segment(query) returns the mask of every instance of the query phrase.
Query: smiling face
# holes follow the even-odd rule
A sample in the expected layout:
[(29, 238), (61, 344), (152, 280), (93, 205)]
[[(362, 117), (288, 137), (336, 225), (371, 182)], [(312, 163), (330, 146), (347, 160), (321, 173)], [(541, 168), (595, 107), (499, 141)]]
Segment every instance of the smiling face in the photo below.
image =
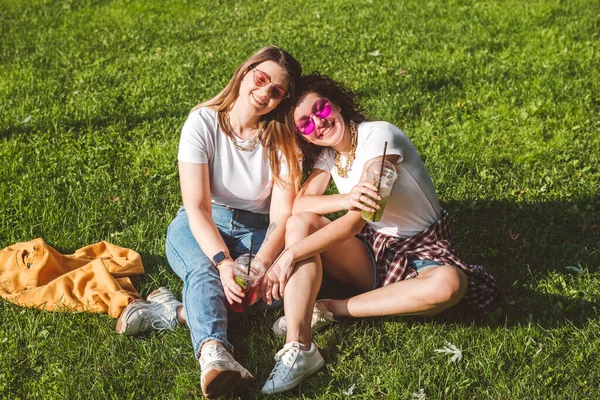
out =
[[(280, 65), (273, 61), (266, 61), (259, 64), (255, 65), (253, 70), (246, 71), (239, 88), (239, 93), (238, 100), (257, 115), (265, 115), (277, 107), (282, 100), (276, 94), (274, 84), (282, 88), (287, 91), (289, 88), (289, 78), (286, 72)], [(265, 86), (260, 86), (255, 83), (255, 74), (259, 73), (263, 78), (267, 75), (271, 80), (267, 84), (264, 80), (258, 81)]]
[[(297, 128), (296, 133), (309, 142), (319, 146), (339, 147), (343, 141), (346, 124), (336, 104), (330, 101), (330, 112), (327, 113), (327, 107), (324, 101), (325, 98), (313, 92), (303, 96), (299, 101), (294, 111), (294, 120)], [(306, 125), (312, 123), (314, 123), (314, 130), (309, 134), (305, 134), (299, 133), (299, 129), (306, 133), (310, 133), (311, 129), (306, 130)]]

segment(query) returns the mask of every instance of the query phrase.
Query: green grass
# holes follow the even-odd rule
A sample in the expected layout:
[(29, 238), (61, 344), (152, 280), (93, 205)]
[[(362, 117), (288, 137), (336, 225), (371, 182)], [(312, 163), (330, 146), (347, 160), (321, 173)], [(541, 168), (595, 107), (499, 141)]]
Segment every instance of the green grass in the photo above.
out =
[[(599, 0), (534, 1), (304, 1), (42, 1), (2, 0), (0, 10), (0, 247), (41, 237), (65, 254), (102, 239), (141, 252), (147, 273), (136, 285), (143, 295), (164, 284), (180, 296), (182, 284), (170, 269), (163, 253), (166, 228), (181, 203), (176, 166), (176, 152), (180, 129), (190, 107), (220, 91), (237, 65), (258, 48), (271, 43), (284, 47), (302, 62), (307, 73), (318, 70), (343, 81), (359, 93), (368, 116), (394, 122), (411, 137), (432, 176), (444, 207), (450, 211), (456, 247), (464, 260), (483, 265), (496, 276), (504, 294), (493, 311), (475, 317), (462, 308), (434, 319), (390, 318), (343, 321), (315, 338), (327, 362), (326, 368), (283, 397), (333, 399), (352, 398), (416, 398), (420, 392), (430, 399), (600, 398), (599, 278), (600, 252), (600, 8)], [(115, 334), (115, 322), (104, 315), (48, 313), (20, 308), (0, 301), (0, 398), (104, 399), (191, 398), (201, 396), (199, 373), (186, 328), (134, 339)], [(242, 397), (254, 398), (273, 365), (272, 355), (284, 344), (270, 333), (270, 325), (280, 314), (280, 310), (236, 325), (230, 333), (238, 358), (258, 379)], [(463, 350), (462, 360), (453, 363), (436, 351), (450, 342)]]

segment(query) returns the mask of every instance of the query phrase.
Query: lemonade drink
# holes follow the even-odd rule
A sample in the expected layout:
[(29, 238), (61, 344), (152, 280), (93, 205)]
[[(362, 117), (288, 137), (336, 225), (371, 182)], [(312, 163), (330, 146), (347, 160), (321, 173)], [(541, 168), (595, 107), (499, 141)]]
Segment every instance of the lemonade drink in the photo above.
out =
[[(381, 168), (381, 163), (377, 162), (371, 164), (367, 170), (367, 179), (376, 186), (379, 186), (379, 192), (378, 192), (382, 199), (380, 200), (376, 200), (367, 195), (370, 199), (375, 201), (380, 207), (373, 212), (362, 210), (361, 213), (361, 217), (365, 220), (371, 222), (377, 222), (381, 220), (390, 194), (394, 183), (397, 178), (397, 173), (393, 164), (388, 161), (385, 161), (382, 173)], [(380, 172), (381, 174), (381, 184), (380, 181)]]
[(374, 199), (369, 196), (367, 196), (381, 207), (374, 212), (370, 212), (363, 210), (361, 212), (361, 217), (365, 220), (371, 222), (377, 222), (381, 220), (387, 201), (388, 197), (383, 197), (382, 195), (382, 200), (378, 200)]

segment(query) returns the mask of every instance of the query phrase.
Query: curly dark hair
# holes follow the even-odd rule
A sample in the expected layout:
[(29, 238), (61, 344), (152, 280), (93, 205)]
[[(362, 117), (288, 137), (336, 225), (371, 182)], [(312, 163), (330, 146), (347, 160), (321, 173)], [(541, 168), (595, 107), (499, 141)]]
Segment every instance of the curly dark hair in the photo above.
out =
[[(317, 73), (312, 73), (301, 77), (296, 94), (296, 105), (306, 95), (310, 93), (315, 93), (321, 97), (325, 97), (337, 106), (346, 124), (348, 124), (351, 120), (358, 124), (366, 120), (358, 103), (356, 94), (341, 83), (328, 76)], [(316, 158), (323, 148), (309, 143), (297, 135), (297, 143), (303, 154), (303, 167), (304, 173), (310, 172)]]

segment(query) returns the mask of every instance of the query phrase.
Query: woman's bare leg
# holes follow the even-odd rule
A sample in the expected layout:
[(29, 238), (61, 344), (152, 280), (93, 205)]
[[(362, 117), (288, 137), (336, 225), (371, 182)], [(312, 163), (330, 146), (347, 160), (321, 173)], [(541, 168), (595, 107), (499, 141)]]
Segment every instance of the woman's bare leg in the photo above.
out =
[[(363, 291), (371, 289), (373, 285), (374, 273), (370, 255), (362, 242), (356, 238), (352, 238), (320, 255), (315, 256), (296, 264), (295, 271), (286, 286), (284, 301), (284, 309), (286, 318), (287, 332), (286, 343), (295, 341), (309, 347), (311, 342), (310, 327), (313, 307), (322, 281), (322, 266), (321, 261), (329, 263), (332, 269), (339, 265), (349, 265), (343, 274), (333, 275), (338, 279), (346, 282), (354, 288)], [(286, 228), (286, 246), (288, 247), (306, 237), (330, 223), (328, 219), (319, 215), (311, 213), (302, 213), (289, 218)]]
[(424, 269), (416, 278), (402, 281), (343, 300), (329, 300), (326, 306), (336, 317), (363, 317), (382, 316), (435, 315), (456, 304), (464, 297), (468, 284), (466, 275), (456, 267), (448, 265), (444, 265), (439, 267)]

